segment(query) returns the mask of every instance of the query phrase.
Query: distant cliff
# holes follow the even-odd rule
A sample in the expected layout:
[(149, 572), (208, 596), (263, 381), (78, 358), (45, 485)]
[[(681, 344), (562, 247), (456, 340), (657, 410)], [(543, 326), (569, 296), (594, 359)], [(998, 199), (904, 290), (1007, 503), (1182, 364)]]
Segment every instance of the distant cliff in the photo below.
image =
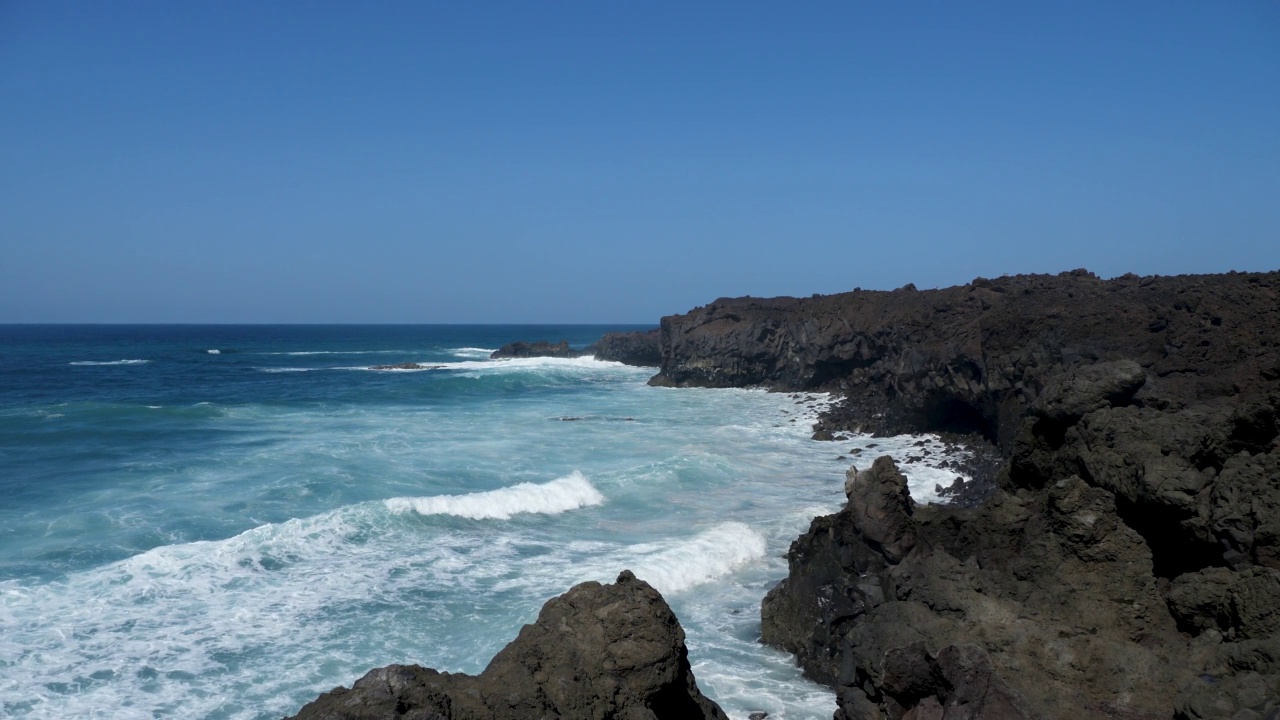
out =
[(1054, 276), (1033, 275), (974, 280), (971, 284), (938, 290), (857, 291), (809, 298), (721, 299), (686, 314), (666, 317), (661, 322), (662, 365), (652, 385), (721, 387), (760, 385), (783, 389), (836, 388), (848, 398), (845, 415), (833, 421), (874, 431), (960, 430), (982, 432), (1008, 450), (1021, 418), (1047, 384), (1061, 371), (1105, 360), (1131, 359), (1143, 367), (1148, 379), (1135, 402), (1154, 407), (1173, 407), (1208, 398), (1248, 394), (1273, 381), (1280, 370), (1276, 336), (1280, 323), (1280, 273), (1161, 277), (1126, 276), (1106, 281), (1079, 270)]

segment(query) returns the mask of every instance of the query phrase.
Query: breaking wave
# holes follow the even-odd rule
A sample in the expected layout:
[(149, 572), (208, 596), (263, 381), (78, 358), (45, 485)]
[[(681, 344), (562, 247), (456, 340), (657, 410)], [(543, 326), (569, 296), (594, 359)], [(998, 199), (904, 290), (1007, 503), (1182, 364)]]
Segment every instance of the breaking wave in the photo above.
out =
[(579, 472), (575, 471), (569, 475), (543, 484), (523, 483), (496, 490), (460, 495), (435, 496), (414, 498), (404, 497), (385, 500), (384, 504), (390, 510), (397, 513), (415, 512), (421, 515), (449, 515), (473, 519), (508, 519), (520, 513), (557, 514), (571, 510), (602, 504), (606, 498)]

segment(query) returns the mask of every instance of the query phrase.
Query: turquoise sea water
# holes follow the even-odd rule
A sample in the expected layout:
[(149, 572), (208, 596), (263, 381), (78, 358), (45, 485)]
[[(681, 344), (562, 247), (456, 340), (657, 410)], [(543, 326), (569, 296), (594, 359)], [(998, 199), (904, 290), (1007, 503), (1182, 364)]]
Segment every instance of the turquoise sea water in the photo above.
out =
[[(549, 598), (584, 580), (610, 581), (626, 567), (664, 592), (686, 629), (698, 684), (736, 718), (761, 709), (778, 718), (828, 718), (835, 706), (832, 693), (803, 679), (786, 655), (758, 644), (760, 599), (787, 572), (782, 554), (813, 516), (838, 509), (847, 461), (835, 458), (855, 446), (908, 458), (921, 438), (856, 438), (837, 444), (809, 440), (812, 418), (826, 397), (739, 390), (648, 388), (653, 370), (577, 358), (488, 361), (488, 352), (511, 340), (547, 338), (584, 346), (614, 326), (0, 326), (0, 717), (271, 718), (294, 712), (317, 694), (390, 662), (414, 662), (450, 671), (479, 672)], [(919, 464), (906, 465), (918, 499), (953, 475)], [(422, 371), (370, 371), (369, 366), (409, 361), (442, 366)]]

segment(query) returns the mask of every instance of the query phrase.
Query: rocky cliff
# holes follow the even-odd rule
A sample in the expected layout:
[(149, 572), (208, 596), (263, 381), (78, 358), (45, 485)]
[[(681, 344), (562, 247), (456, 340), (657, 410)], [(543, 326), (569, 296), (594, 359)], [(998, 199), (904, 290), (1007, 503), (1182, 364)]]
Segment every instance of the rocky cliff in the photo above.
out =
[(764, 639), (794, 653), (809, 676), (838, 689), (837, 718), (1280, 718), (1280, 360), (1280, 273), (1100, 280), (1077, 270), (1057, 276), (1008, 277), (937, 291), (851, 292), (827, 297), (723, 300), (662, 322), (663, 364), (654, 384), (833, 389), (847, 399), (817, 430), (979, 432), (997, 443), (1007, 459), (996, 494), (982, 507), (914, 506), (888, 457), (849, 474), (849, 502), (840, 513), (817, 519), (789, 550), (790, 575), (769, 594), (762, 607)]
[(653, 588), (625, 570), (612, 585), (586, 582), (545, 603), (535, 623), (524, 627), (514, 641), (497, 654), (481, 675), (450, 674), (415, 666), (393, 665), (371, 671), (349, 688), (336, 688), (303, 707), (293, 720), (523, 720), (533, 718), (658, 720), (666, 718), (728, 720), (719, 707), (700, 693), (689, 666), (683, 631), (668, 605)]
[(573, 349), (566, 340), (555, 343), (543, 340), (533, 341), (518, 341), (506, 344), (489, 355), (491, 359), (542, 357), (571, 358), (593, 356), (597, 359), (644, 367), (657, 367), (661, 362), (660, 336), (658, 329), (648, 331), (606, 333), (598, 342), (581, 349)]
[(665, 317), (661, 324), (662, 365), (653, 385), (719, 387), (760, 385), (783, 389), (836, 389), (848, 396), (842, 414), (829, 417), (827, 425), (885, 432), (948, 430), (983, 433), (1010, 451), (1022, 417), (1049, 382), (1062, 371), (1103, 361), (1129, 359), (1142, 366), (1146, 380), (1135, 402), (1154, 408), (1176, 408), (1196, 401), (1251, 394), (1280, 376), (1277, 330), (1280, 326), (1280, 273), (1163, 277), (1126, 276), (1106, 281), (1080, 270), (1055, 276), (1037, 275), (974, 280), (971, 284), (938, 290), (860, 291), (808, 298), (721, 299), (683, 315)]

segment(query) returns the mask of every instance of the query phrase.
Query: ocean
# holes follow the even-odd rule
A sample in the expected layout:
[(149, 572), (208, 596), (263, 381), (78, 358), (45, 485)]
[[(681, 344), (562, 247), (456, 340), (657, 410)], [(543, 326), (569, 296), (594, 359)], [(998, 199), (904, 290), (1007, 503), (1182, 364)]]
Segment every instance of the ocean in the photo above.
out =
[[(550, 598), (585, 580), (611, 582), (624, 567), (660, 589), (682, 621), (698, 685), (736, 719), (761, 710), (781, 719), (830, 718), (834, 694), (804, 679), (788, 655), (759, 644), (759, 601), (786, 573), (785, 551), (815, 516), (839, 509), (851, 450), (898, 457), (920, 502), (956, 475), (916, 460), (922, 443), (943, 459), (941, 442), (926, 436), (813, 441), (811, 423), (829, 396), (744, 389), (671, 389), (646, 386), (655, 370), (587, 359), (488, 360), (490, 351), (509, 341), (544, 339), (587, 345), (613, 326), (0, 326), (0, 717), (266, 719), (291, 714), (318, 694), (389, 663), (417, 663), (446, 671), (477, 673)], [(434, 365), (422, 371), (372, 371), (369, 366), (404, 362)]]

